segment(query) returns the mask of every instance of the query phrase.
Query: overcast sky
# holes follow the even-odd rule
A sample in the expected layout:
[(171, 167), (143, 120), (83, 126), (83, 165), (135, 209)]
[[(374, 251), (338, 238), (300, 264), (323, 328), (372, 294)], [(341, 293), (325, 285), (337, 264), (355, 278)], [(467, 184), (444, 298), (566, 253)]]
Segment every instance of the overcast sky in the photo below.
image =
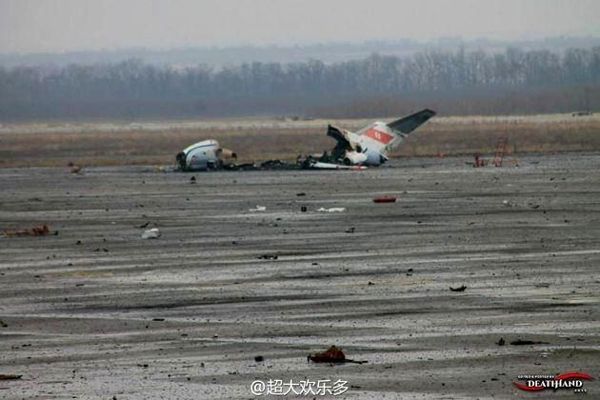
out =
[(132, 47), (146, 47), (154, 49), (189, 46), (222, 46), (242, 44), (297, 44), (336, 41), (362, 42), (368, 40), (409, 38), (423, 40), (446, 36), (458, 36), (468, 39), (479, 37), (517, 39), (564, 35), (589, 35), (600, 36), (600, 0), (314, 0), (0, 0), (0, 52), (58, 52), (78, 50), (114, 49)]

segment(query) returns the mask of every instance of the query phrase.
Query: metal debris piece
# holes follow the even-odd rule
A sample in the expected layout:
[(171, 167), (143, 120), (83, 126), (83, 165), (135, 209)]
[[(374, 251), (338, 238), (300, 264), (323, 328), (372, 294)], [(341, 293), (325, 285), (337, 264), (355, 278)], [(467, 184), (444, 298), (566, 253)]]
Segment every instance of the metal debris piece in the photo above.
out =
[(346, 208), (342, 207), (324, 208), (322, 207), (317, 210), (319, 212), (332, 213), (341, 212), (345, 212), (346, 210)]
[(281, 160), (277, 159), (272, 159), (274, 160), (268, 160), (261, 163), (260, 166), (261, 169), (289, 169), (290, 167), (294, 167), (294, 165), (292, 165)]
[(333, 345), (324, 352), (311, 355), (307, 356), (307, 360), (316, 363), (350, 363), (363, 364), (369, 361), (357, 361), (346, 358), (346, 357), (342, 349)]
[(532, 345), (549, 344), (548, 342), (538, 341), (527, 340), (517, 339), (519, 340), (512, 341), (511, 340), (510, 345), (516, 346), (527, 345)]
[(72, 162), (70, 162), (66, 165), (70, 168), (70, 172), (74, 174), (78, 174), (81, 172), (82, 168), (81, 166), (77, 165)]
[(161, 233), (159, 229), (157, 228), (151, 228), (153, 229), (146, 230), (142, 233), (141, 238), (144, 239), (156, 239), (160, 237), (161, 235)]
[(4, 236), (8, 237), (23, 236), (45, 236), (50, 234), (50, 231), (48, 225), (45, 224), (41, 225), (37, 225), (32, 228), (24, 229), (15, 229), (5, 230), (2, 232)]
[(5, 380), (18, 380), (22, 378), (22, 375), (10, 374), (0, 374), (0, 381)]
[(254, 212), (262, 212), (266, 211), (266, 206), (262, 206), (258, 205), (254, 208), (252, 208), (247, 211)]
[(449, 287), (450, 290), (454, 292), (462, 292), (466, 290), (467, 286), (463, 285), (459, 286), (461, 287), (452, 288), (454, 287)]

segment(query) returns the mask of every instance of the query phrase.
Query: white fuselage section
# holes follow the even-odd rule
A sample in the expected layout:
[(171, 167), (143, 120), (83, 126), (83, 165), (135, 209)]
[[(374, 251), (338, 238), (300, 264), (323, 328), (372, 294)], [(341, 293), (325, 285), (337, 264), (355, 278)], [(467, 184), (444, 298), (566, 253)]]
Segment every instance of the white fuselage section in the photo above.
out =
[(185, 157), (185, 165), (188, 170), (201, 170), (214, 169), (219, 167), (219, 162), (220, 144), (215, 140), (205, 140), (192, 145), (183, 150)]

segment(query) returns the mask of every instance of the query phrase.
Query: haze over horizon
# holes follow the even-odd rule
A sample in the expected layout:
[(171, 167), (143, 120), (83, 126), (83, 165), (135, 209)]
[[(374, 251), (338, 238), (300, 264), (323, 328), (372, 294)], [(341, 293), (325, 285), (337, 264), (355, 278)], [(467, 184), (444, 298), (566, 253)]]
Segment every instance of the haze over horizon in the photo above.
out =
[(54, 53), (133, 48), (166, 49), (192, 46), (289, 45), (334, 42), (363, 42), (373, 40), (387, 40), (410, 39), (423, 41), (444, 37), (458, 37), (468, 40), (487, 38), (499, 40), (520, 40), (554, 36), (600, 36), (600, 2), (593, 0), (503, 0), (431, 0), (425, 3), (418, 3), (412, 0), (373, 0), (359, 4), (338, 0), (205, 0), (201, 2), (190, 0), (175, 0), (167, 2), (156, 0), (45, 0), (0, 0), (0, 53), (30, 53), (45, 52)]

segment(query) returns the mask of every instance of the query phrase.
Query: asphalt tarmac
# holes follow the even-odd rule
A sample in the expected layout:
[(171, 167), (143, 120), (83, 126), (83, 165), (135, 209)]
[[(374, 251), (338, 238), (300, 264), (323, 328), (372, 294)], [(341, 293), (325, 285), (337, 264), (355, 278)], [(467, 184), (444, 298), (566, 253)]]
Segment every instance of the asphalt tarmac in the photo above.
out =
[[(49, 236), (0, 237), (0, 374), (23, 375), (19, 380), (0, 380), (0, 399), (242, 399), (265, 398), (414, 399), (600, 398), (599, 380), (584, 382), (585, 396), (568, 389), (529, 394), (515, 387), (519, 375), (584, 372), (598, 378), (600, 372), (600, 154), (521, 156), (518, 166), (474, 168), (463, 158), (394, 160), (384, 167), (360, 171), (253, 171), (197, 173), (163, 173), (151, 167), (84, 168), (78, 175), (61, 168), (0, 169), (0, 230), (49, 225)], [(343, 381), (347, 391), (340, 395), (280, 396), (251, 394), (253, 380)], [(340, 346), (349, 358), (369, 363), (336, 365), (307, 363), (307, 355), (325, 350), (330, 345)], [(143, 230), (158, 227), (160, 239), (142, 240)], [(371, 199), (382, 195), (397, 196), (396, 203), (376, 204)], [(535, 344), (512, 345), (519, 339)], [(334, 213), (320, 209), (344, 208)], [(465, 285), (465, 291), (449, 290)]]

